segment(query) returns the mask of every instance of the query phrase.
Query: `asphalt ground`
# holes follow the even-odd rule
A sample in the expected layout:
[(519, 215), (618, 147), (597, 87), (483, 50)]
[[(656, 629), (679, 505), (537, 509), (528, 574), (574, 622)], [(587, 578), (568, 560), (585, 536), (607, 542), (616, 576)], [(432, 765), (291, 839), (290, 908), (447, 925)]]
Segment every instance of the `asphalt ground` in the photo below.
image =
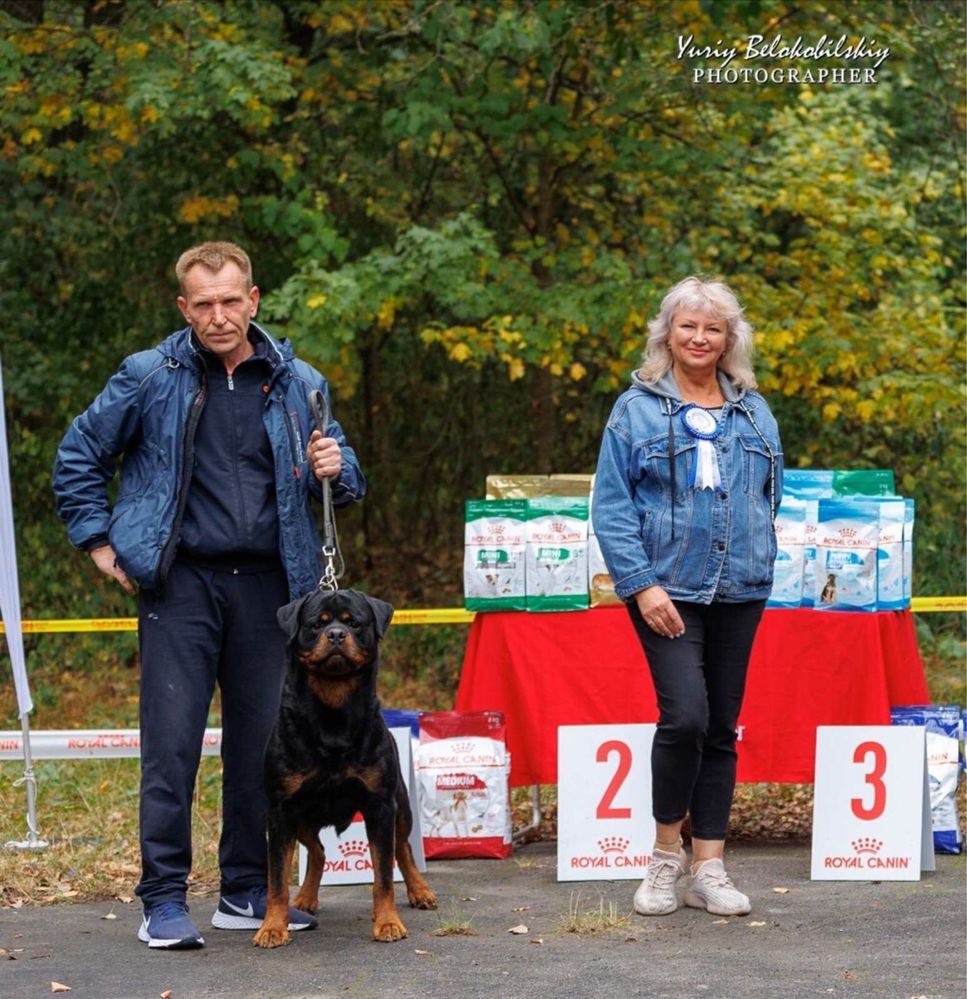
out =
[[(250, 932), (214, 930), (209, 924), (217, 898), (193, 899), (192, 913), (206, 937), (205, 949), (179, 952), (151, 951), (136, 939), (141, 905), (114, 902), (0, 909), (0, 997), (50, 997), (54, 981), (70, 987), (70, 999), (194, 999), (202, 997), (327, 997), (419, 997), (423, 999), (583, 997), (840, 997), (962, 999), (967, 993), (967, 867), (964, 856), (937, 856), (937, 870), (916, 882), (811, 882), (809, 844), (735, 843), (727, 846), (727, 866), (737, 885), (753, 899), (751, 915), (724, 919), (688, 907), (658, 919), (633, 915), (632, 898), (637, 881), (556, 882), (555, 843), (536, 843), (517, 848), (511, 860), (430, 861), (427, 877), (440, 899), (438, 912), (409, 910), (401, 884), (396, 895), (410, 936), (392, 945), (370, 940), (370, 891), (364, 886), (322, 888), (318, 930), (297, 933), (289, 946), (266, 952), (252, 946)], [(600, 913), (622, 917), (617, 928), (601, 930)], [(469, 922), (472, 935), (436, 935)], [(585, 932), (569, 931), (575, 914), (584, 917)], [(527, 933), (508, 932), (523, 925)]]

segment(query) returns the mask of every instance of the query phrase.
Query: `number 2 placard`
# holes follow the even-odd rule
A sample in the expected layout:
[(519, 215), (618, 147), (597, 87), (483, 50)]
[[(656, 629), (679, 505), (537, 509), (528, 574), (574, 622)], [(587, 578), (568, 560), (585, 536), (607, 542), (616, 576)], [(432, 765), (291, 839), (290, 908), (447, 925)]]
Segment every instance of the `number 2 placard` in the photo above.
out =
[(815, 880), (919, 880), (921, 871), (934, 869), (926, 756), (925, 731), (923, 727), (889, 726), (824, 726), (817, 728), (817, 739), (811, 876)]
[(650, 754), (655, 724), (562, 726), (558, 730), (558, 881), (642, 879), (653, 847), (655, 828), (651, 812), (651, 779)]

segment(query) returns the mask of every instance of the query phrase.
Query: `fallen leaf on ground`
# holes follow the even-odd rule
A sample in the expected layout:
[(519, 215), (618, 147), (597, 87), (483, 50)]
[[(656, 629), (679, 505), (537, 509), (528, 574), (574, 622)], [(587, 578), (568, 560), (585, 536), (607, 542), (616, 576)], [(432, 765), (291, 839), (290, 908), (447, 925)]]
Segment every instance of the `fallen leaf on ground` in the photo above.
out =
[(134, 897), (129, 895), (116, 895), (117, 899), (124, 904), (128, 904), (134, 901)]
[(423, 956), (427, 956), (431, 953), (428, 950), (417, 949), (413, 952), (417, 955)]
[(54, 993), (70, 992), (72, 987), (55, 981), (51, 981), (51, 992)]
[(172, 999), (173, 995), (173, 990), (167, 990), (160, 994), (160, 999)]
[(772, 889), (774, 893), (783, 894), (788, 893), (791, 889), (784, 887), (775, 887)]
[(728, 924), (729, 920), (725, 918), (721, 918), (723, 919), (718, 919), (713, 921), (713, 925)]
[(764, 921), (751, 921), (747, 924), (751, 927), (760, 927), (768, 924)]
[(467, 901), (477, 901), (477, 897), (471, 896), (465, 896), (460, 900)]
[(520, 924), (516, 926), (509, 929), (508, 932), (514, 934), (526, 934), (530, 932), (527, 926), (523, 924)]
[(511, 910), (514, 912), (519, 912), (528, 911), (530, 907), (528, 906), (519, 906), (521, 907), (516, 907)]
[(531, 944), (542, 945), (544, 944), (544, 940), (541, 938), (535, 938), (530, 941)]
[(114, 912), (109, 912), (102, 916), (101, 919), (106, 920), (117, 920), (117, 916)]

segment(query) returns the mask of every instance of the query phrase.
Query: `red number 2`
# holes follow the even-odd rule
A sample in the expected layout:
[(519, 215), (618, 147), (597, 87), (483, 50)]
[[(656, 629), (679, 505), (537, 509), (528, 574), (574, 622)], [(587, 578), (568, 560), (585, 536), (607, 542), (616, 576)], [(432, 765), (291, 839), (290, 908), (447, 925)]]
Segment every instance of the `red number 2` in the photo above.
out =
[(860, 797), (851, 799), (852, 812), (858, 818), (864, 820), (874, 820), (881, 816), (886, 806), (886, 787), (882, 779), (886, 769), (887, 761), (886, 751), (881, 743), (867, 741), (858, 745), (853, 755), (853, 763), (862, 763), (872, 753), (872, 766), (865, 778), (865, 782), (873, 788), (873, 803), (868, 808)]
[(626, 819), (631, 817), (631, 808), (613, 808), (613, 802), (630, 771), (632, 763), (632, 752), (626, 743), (615, 740), (611, 740), (602, 744), (598, 749), (596, 757), (597, 762), (602, 763), (607, 761), (613, 751), (618, 753), (618, 766), (614, 775), (597, 807), (596, 814), (597, 819)]

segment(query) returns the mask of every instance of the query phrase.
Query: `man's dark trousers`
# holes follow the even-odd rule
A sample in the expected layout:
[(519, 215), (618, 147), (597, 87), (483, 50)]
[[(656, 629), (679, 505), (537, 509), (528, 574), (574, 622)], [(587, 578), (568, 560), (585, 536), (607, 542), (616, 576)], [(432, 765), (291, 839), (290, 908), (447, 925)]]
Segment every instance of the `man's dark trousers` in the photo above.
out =
[(214, 570), (175, 560), (161, 594), (143, 590), (139, 596), (141, 765), (140, 822), (142, 877), (136, 891), (147, 907), (169, 900), (184, 901), (192, 862), (191, 808), (204, 731), (216, 681), (220, 687), (222, 716), (223, 810), (219, 857), (223, 894), (266, 883), (265, 802), (262, 777), (264, 748), (277, 716), (284, 670), (285, 637), (276, 620), (276, 610), (289, 600), (286, 576), (282, 567), (266, 571)]

